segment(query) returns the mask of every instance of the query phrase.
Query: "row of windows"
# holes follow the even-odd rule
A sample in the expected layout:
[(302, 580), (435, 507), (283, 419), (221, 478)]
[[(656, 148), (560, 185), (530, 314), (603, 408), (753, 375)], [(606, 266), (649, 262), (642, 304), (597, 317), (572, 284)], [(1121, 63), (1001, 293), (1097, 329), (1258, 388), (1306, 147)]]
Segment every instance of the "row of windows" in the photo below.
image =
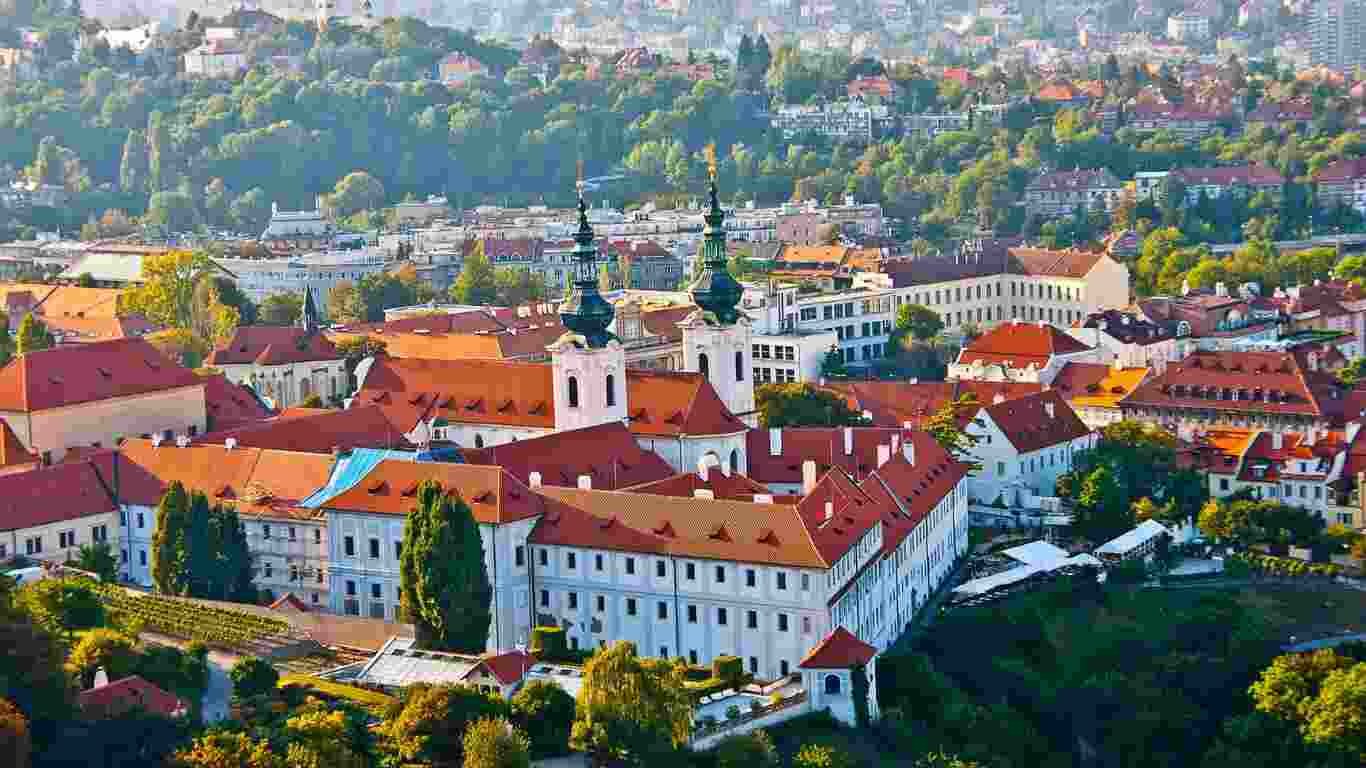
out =
[[(929, 306), (992, 298), (992, 285), (977, 284), (966, 286), (929, 290), (913, 293), (908, 297), (911, 303)], [(1012, 281), (1009, 285), (1010, 296), (1034, 299), (1073, 301), (1081, 301), (1081, 288), (1048, 284), (1039, 284), (1029, 281), (1019, 283)], [(1004, 293), (1003, 283), (997, 282), (995, 286), (995, 298), (1002, 298)]]
[(784, 345), (774, 345), (770, 348), (769, 344), (754, 344), (752, 350), (752, 357), (755, 359), (762, 359), (766, 360), (771, 359), (791, 361), (795, 361), (795, 347)]
[(755, 369), (755, 381), (760, 384), (769, 383), (795, 383), (797, 379), (796, 371), (792, 369), (782, 368), (773, 369), (765, 367)]
[(879, 342), (871, 344), (859, 346), (852, 346), (836, 351), (843, 354), (845, 362), (855, 362), (859, 360), (861, 355), (862, 361), (869, 361), (881, 358), (884, 354), (884, 344)]
[[(777, 571), (773, 573), (773, 585), (779, 591), (787, 591), (789, 584), (789, 573), (785, 571)], [(745, 568), (743, 572), (744, 585), (749, 588), (757, 588), (759, 577), (757, 568)], [(684, 562), (683, 567), (684, 580), (695, 582), (698, 578), (698, 564), (693, 562)], [(573, 571), (578, 570), (578, 552), (566, 551), (562, 561), (566, 570)], [(668, 560), (656, 559), (654, 563), (655, 577), (662, 579), (669, 577)], [(606, 571), (606, 557), (599, 552), (592, 555), (593, 570), (600, 573)], [(633, 575), (637, 572), (635, 556), (624, 556), (622, 559), (625, 575)], [(714, 565), (714, 582), (719, 584), (727, 582), (727, 565)], [(536, 548), (537, 563), (541, 567), (549, 567), (550, 550), (543, 548)], [(522, 567), (525, 562), (525, 550), (523, 546), (517, 546), (514, 551), (515, 566)], [(802, 591), (810, 591), (810, 574), (800, 573), (800, 587)]]
[[(75, 528), (58, 532), (58, 549), (70, 549), (80, 545)], [(30, 556), (43, 553), (43, 536), (36, 535), (25, 538), (24, 543), (25, 554)], [(91, 541), (95, 543), (106, 543), (108, 539), (108, 531), (106, 525), (91, 526)], [(0, 558), (6, 557), (7, 553), (0, 546)]]
[[(758, 610), (745, 610), (743, 624), (745, 629), (756, 630), (760, 628), (761, 618)], [(779, 632), (790, 632), (791, 622), (789, 613), (777, 612), (774, 617), (773, 627)], [(698, 624), (705, 609), (689, 603), (685, 608), (686, 623), (691, 624)], [(640, 601), (634, 597), (624, 597), (622, 602), (626, 616), (639, 616)], [(670, 602), (661, 600), (655, 604), (655, 619), (661, 621), (670, 620)], [(576, 611), (580, 609), (579, 592), (567, 591), (564, 595), (567, 610)], [(729, 626), (729, 610), (724, 607), (716, 607), (714, 615), (716, 626)], [(600, 594), (592, 596), (593, 612), (601, 614), (607, 611), (607, 597)], [(539, 603), (542, 608), (550, 608), (552, 600), (551, 590), (541, 589), (539, 596)], [(802, 634), (809, 634), (813, 631), (810, 617), (803, 616), (801, 622)]]
[[(369, 559), (380, 559), (382, 555), (381, 539), (374, 537), (370, 537), (367, 542), (368, 546), (367, 551)], [(345, 555), (351, 557), (356, 556), (356, 539), (352, 536), (344, 536), (343, 541), (343, 550)], [(393, 556), (395, 560), (401, 559), (402, 551), (402, 541), (394, 541), (393, 546)]]
[[(267, 540), (271, 540), (277, 532), (270, 523), (261, 525), (261, 536)], [(286, 539), (289, 541), (298, 541), (296, 526), (286, 526)], [(321, 528), (313, 528), (313, 539), (314, 543), (321, 543), (322, 533)]]

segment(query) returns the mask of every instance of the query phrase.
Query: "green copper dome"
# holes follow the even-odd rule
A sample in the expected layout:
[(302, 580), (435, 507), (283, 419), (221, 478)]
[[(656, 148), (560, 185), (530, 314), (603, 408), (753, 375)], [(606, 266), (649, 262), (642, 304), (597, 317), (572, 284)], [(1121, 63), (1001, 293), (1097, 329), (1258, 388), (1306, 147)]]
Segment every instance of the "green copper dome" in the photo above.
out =
[(724, 214), (720, 206), (714, 174), (710, 184), (710, 207), (705, 216), (704, 240), (700, 256), (704, 261), (704, 270), (692, 287), (692, 296), (696, 304), (706, 313), (704, 317), (710, 322), (721, 325), (732, 325), (737, 321), (739, 314), (738, 306), (742, 298), (743, 288), (728, 271), (727, 264), (726, 237), (724, 229)]
[(594, 241), (596, 237), (587, 219), (587, 205), (581, 193), (578, 204), (579, 212), (579, 227), (574, 236), (575, 246), (573, 251), (574, 267), (574, 288), (569, 298), (561, 305), (560, 314), (563, 325), (572, 332), (583, 336), (590, 347), (599, 348), (615, 337), (608, 330), (614, 315), (614, 308), (599, 293), (596, 263), (597, 251)]

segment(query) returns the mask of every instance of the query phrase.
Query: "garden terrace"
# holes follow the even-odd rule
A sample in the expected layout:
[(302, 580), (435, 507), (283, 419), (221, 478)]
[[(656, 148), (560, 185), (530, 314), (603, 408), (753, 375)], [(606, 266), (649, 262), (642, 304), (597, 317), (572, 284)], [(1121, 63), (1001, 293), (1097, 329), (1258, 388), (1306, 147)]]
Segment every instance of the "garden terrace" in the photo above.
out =
[(274, 650), (299, 642), (289, 623), (280, 619), (184, 598), (139, 593), (111, 584), (91, 585), (111, 613), (125, 621), (134, 620), (141, 623), (145, 630), (184, 639), (201, 641), (208, 645), (246, 651), (255, 655), (270, 656)]

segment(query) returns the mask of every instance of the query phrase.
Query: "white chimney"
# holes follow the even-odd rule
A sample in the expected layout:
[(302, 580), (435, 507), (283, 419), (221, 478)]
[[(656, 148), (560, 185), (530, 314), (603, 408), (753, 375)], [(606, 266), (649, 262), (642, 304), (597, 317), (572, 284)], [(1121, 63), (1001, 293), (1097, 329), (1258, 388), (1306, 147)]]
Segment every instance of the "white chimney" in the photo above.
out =
[(912, 430), (914, 426), (913, 422), (909, 421), (903, 421), (902, 428), (907, 431)]
[(998, 391), (993, 397), (993, 405), (1002, 403), (1006, 400), (1003, 394)]
[(584, 474), (579, 476), (578, 477), (577, 484), (579, 489), (588, 490), (592, 490), (592, 475)]
[(769, 456), (780, 456), (782, 453), (782, 428), (769, 428)]
[(1215, 286), (1215, 295), (1221, 297), (1227, 297), (1228, 295), (1227, 285), (1223, 282), (1217, 282)]
[(106, 669), (102, 666), (97, 669), (94, 678), (92, 688), (100, 688), (108, 685), (110, 681)]
[(815, 460), (805, 460), (802, 465), (802, 491), (803, 495), (808, 495), (813, 492), (817, 481), (817, 469)]
[(1045, 402), (1044, 407), (1046, 414), (1049, 419), (1055, 418), (1055, 408), (1054, 403), (1050, 402)]
[(877, 468), (881, 468), (890, 460), (891, 448), (889, 445), (877, 445)]
[(699, 488), (694, 490), (694, 498), (701, 499), (714, 500), (715, 498), (714, 492), (710, 489)]
[(1117, 372), (1123, 370), (1123, 365), (1121, 359), (1117, 355), (1112, 362), (1112, 369)]
[(532, 488), (538, 488), (542, 486), (542, 476), (540, 472), (536, 471), (529, 472), (529, 486)]
[(890, 445), (892, 454), (894, 454), (900, 450), (900, 437), (899, 433), (893, 433), (891, 437), (891, 441)]
[(225, 439), (225, 449), (229, 451), (236, 449), (238, 445), (238, 440), (234, 437), (229, 437)]
[(177, 435), (175, 441), (177, 447), (182, 448), (188, 447), (190, 442), (188, 437), (184, 435)]
[(162, 433), (154, 433), (151, 437), (151, 442), (154, 448), (159, 447), (162, 443), (164, 439)]
[(908, 438), (903, 444), (903, 455), (908, 463), (913, 466), (915, 465), (915, 449), (914, 442)]
[(708, 482), (709, 476), (709, 468), (712, 466), (720, 467), (720, 462), (716, 454), (708, 453), (698, 459), (697, 470), (697, 474), (702, 482)]
[(1283, 449), (1284, 440), (1283, 433), (1277, 430), (1272, 432), (1272, 445), (1273, 449), (1278, 451)]
[(844, 448), (844, 452), (846, 456), (853, 454), (853, 427), (845, 427), (843, 430)]
[(824, 519), (828, 521), (832, 520), (834, 516), (834, 512), (833, 501), (826, 501), (824, 507)]
[(773, 504), (773, 494), (754, 494), (753, 499), (754, 503), (765, 504)]

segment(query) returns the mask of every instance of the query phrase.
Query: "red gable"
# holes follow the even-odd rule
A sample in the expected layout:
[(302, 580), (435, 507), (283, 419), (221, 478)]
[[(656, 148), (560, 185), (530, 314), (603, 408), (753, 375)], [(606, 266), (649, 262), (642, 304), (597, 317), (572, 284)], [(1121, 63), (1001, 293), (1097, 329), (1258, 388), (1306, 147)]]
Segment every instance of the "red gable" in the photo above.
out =
[(865, 664), (878, 654), (876, 648), (864, 642), (840, 625), (804, 657), (798, 666), (804, 669), (847, 669), (853, 666)]

